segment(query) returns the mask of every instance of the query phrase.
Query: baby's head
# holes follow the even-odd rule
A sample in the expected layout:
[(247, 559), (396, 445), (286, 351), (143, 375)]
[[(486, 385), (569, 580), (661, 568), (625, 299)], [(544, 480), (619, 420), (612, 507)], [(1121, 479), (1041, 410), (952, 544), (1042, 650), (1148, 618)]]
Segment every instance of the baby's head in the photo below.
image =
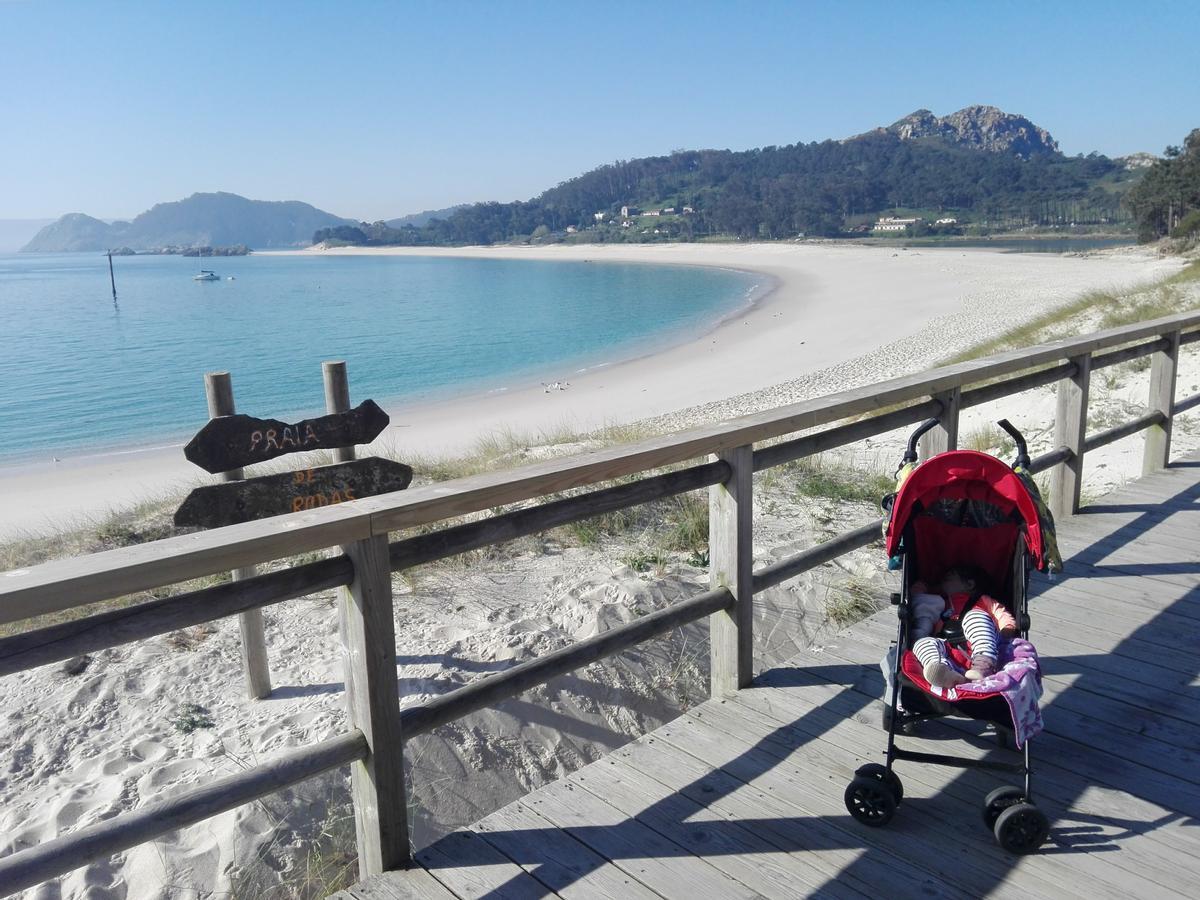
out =
[(963, 593), (971, 594), (984, 592), (985, 588), (986, 574), (978, 567), (966, 565), (956, 565), (947, 569), (943, 575), (941, 583), (941, 592), (947, 595)]

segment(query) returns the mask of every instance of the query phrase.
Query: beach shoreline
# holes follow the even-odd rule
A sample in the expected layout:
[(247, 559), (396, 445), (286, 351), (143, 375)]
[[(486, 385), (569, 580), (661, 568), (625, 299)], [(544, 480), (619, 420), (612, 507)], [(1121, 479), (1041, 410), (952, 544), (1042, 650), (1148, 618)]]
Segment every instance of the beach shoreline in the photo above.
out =
[[(670, 244), (658, 245), (441, 248), (347, 248), (295, 251), (291, 255), (397, 255), (632, 263), (737, 269), (767, 280), (747, 303), (699, 334), (676, 336), (633, 357), (569, 372), (546, 384), (514, 381), (511, 386), (428, 402), (385, 404), (393, 422), (371, 449), (422, 457), (461, 454), (487, 434), (587, 433), (607, 426), (650, 420), (665, 431), (694, 424), (710, 410), (713, 420), (805, 398), (822, 386), (882, 377), (927, 367), (950, 352), (993, 334), (1006, 321), (1069, 300), (1090, 289), (1127, 287), (1161, 278), (1181, 265), (1140, 250), (1082, 256), (1014, 255), (985, 249), (860, 247), (834, 244)], [(0, 466), (0, 492), (8, 501), (0, 515), (0, 539), (45, 533), (97, 520), (146, 500), (185, 491), (211, 479), (184, 460), (180, 444), (155, 442), (155, 446)], [(354, 359), (348, 362), (353, 402), (365, 399), (354, 395)]]

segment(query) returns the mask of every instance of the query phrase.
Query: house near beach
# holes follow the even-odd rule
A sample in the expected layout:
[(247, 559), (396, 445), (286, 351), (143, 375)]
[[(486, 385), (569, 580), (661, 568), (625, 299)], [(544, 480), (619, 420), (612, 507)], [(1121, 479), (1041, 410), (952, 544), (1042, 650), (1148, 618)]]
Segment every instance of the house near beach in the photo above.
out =
[(905, 231), (922, 220), (917, 218), (883, 217), (876, 222), (872, 230), (875, 232), (898, 232)]

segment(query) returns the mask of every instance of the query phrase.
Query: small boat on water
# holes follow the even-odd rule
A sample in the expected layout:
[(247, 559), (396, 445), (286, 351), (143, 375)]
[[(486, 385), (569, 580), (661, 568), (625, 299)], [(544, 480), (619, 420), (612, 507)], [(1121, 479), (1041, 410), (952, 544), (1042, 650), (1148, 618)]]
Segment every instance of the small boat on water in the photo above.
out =
[[(201, 268), (199, 272), (193, 276), (193, 281), (218, 281), (222, 279), (215, 272)], [(204, 249), (202, 246), (198, 251), (198, 256), (202, 267)]]

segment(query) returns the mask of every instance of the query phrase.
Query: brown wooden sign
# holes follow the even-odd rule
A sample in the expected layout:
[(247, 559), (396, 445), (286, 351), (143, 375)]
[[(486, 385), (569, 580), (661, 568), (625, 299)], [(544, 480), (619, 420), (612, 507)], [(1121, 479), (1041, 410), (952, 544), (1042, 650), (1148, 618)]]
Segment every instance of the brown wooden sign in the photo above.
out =
[(198, 432), (184, 448), (185, 458), (211, 473), (220, 473), (295, 452), (330, 449), (368, 443), (376, 438), (389, 423), (389, 416), (372, 400), (367, 400), (348, 411), (305, 420), (292, 424), (272, 419), (262, 419), (240, 414), (214, 417)]
[(175, 513), (174, 522), (178, 526), (216, 527), (260, 519), (291, 512), (296, 512), (404, 489), (411, 483), (413, 472), (409, 465), (374, 457), (349, 462), (201, 487), (192, 491)]

